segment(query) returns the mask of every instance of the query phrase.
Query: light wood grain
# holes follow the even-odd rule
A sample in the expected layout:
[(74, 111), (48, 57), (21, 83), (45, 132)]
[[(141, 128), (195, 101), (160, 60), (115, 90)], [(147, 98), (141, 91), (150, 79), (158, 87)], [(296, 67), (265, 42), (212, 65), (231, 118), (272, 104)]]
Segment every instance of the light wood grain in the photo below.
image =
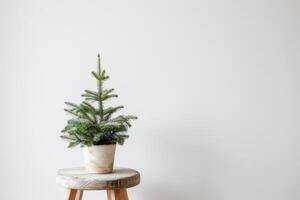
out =
[(128, 200), (127, 190), (125, 189), (117, 189), (115, 190), (107, 190), (107, 194), (108, 200)]
[(58, 184), (66, 188), (76, 189), (81, 190), (111, 190), (132, 187), (138, 185), (140, 181), (140, 173), (135, 170), (127, 168), (114, 168), (113, 173), (107, 174), (93, 174), (87, 173), (83, 167), (78, 168), (62, 169), (58, 171), (58, 174), (56, 179)]

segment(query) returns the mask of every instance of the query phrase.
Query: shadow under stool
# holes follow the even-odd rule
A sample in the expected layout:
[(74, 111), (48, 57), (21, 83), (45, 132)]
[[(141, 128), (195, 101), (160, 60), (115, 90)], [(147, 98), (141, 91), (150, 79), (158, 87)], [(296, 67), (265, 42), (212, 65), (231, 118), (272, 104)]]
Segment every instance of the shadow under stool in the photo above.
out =
[(81, 168), (76, 168), (62, 169), (58, 170), (58, 173), (56, 178), (56, 182), (60, 185), (67, 189), (67, 200), (81, 200), (85, 190), (106, 190), (108, 200), (128, 200), (127, 188), (134, 187), (140, 183), (140, 174), (135, 170), (127, 168), (115, 168), (112, 173), (108, 174), (93, 174), (87, 173), (83, 167)]

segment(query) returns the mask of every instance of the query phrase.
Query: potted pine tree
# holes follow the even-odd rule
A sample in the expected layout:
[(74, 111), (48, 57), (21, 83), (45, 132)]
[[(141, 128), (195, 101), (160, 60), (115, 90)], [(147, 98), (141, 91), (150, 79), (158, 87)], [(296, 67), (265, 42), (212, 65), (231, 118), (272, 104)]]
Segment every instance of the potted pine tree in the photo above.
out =
[(103, 84), (109, 77), (101, 67), (100, 56), (98, 53), (98, 68), (97, 72), (93, 71), (92, 74), (97, 82), (97, 91), (85, 90), (81, 96), (85, 98), (80, 104), (76, 104), (69, 102), (65, 102), (67, 108), (63, 110), (72, 115), (72, 117), (62, 131), (61, 138), (68, 141), (69, 143), (68, 147), (72, 148), (79, 145), (83, 148), (83, 152), (86, 170), (90, 173), (111, 173), (113, 169), (114, 160), (116, 145), (117, 144), (123, 145), (125, 140), (129, 137), (126, 133), (131, 126), (130, 120), (138, 119), (137, 117), (132, 115), (124, 115), (112, 116), (118, 111), (123, 108), (123, 106), (109, 107), (104, 107), (104, 102), (112, 98), (118, 97), (118, 95), (113, 93), (115, 89), (104, 89)]

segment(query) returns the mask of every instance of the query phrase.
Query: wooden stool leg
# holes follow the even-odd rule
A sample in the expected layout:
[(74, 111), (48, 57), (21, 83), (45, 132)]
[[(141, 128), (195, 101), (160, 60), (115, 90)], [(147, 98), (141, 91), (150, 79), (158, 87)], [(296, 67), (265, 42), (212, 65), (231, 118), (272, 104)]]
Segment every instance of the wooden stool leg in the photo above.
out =
[(82, 200), (83, 192), (83, 190), (77, 190), (75, 200)]
[(65, 199), (70, 200), (82, 200), (83, 190), (72, 189), (68, 189), (67, 194), (67, 198)]
[(107, 194), (108, 200), (128, 200), (127, 190), (125, 189), (116, 189), (114, 190), (107, 190)]
[(67, 197), (66, 200), (75, 200), (76, 195), (77, 191), (76, 189), (68, 189), (67, 193)]

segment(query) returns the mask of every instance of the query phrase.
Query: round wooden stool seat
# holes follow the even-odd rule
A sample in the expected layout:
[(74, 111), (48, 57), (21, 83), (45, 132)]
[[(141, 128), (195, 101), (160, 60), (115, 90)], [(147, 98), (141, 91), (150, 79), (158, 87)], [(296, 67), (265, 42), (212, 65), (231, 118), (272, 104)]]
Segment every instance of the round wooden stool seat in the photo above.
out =
[(127, 188), (135, 186), (139, 184), (140, 180), (140, 173), (132, 169), (126, 168), (114, 168), (113, 173), (107, 174), (91, 174), (87, 173), (83, 167), (78, 167), (80, 168), (76, 168), (62, 169), (58, 170), (58, 174), (56, 179), (57, 183), (64, 187), (69, 189), (88, 190), (111, 190), (123, 188)]

